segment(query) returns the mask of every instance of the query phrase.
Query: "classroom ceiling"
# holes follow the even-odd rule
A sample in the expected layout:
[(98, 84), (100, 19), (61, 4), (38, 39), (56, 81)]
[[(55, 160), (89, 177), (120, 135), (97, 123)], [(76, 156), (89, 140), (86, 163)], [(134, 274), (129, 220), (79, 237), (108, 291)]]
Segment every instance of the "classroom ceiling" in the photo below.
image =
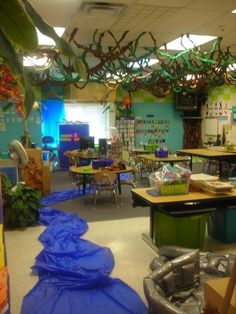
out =
[[(236, 4), (235, 0), (228, 0), (224, 1), (220, 0), (110, 0), (106, 1), (68, 0), (30, 0), (32, 4), (38, 12), (51, 26), (66, 27), (66, 31), (64, 37), (69, 36), (74, 28), (78, 28), (76, 36), (76, 41), (84, 45), (88, 45), (92, 42), (93, 34), (97, 28), (100, 33), (108, 30), (112, 32), (116, 39), (119, 39), (125, 31), (129, 31), (123, 43), (135, 39), (142, 32), (151, 32), (156, 41), (158, 47), (186, 33), (218, 36), (223, 37), (221, 48), (225, 49), (229, 46), (231, 52), (236, 54), (236, 14), (232, 14), (231, 11), (236, 8)], [(149, 36), (142, 36), (139, 46), (146, 47), (153, 44)], [(110, 45), (114, 45), (114, 39), (110, 36), (104, 36), (103, 40), (103, 44)], [(203, 48), (208, 49), (207, 43)]]

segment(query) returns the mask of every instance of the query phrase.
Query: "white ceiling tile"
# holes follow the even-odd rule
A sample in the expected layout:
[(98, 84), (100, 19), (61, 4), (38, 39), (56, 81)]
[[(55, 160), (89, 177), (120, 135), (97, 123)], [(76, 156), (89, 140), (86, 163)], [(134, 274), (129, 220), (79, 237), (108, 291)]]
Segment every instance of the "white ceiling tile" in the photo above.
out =
[[(100, 14), (92, 18), (80, 12), (80, 7), (83, 0), (31, 0), (32, 4), (44, 19), (53, 26), (67, 26), (67, 33), (70, 33), (74, 27), (78, 27), (78, 40), (82, 43), (88, 43), (92, 41), (93, 32), (97, 29), (100, 31), (110, 30), (119, 38), (126, 29), (130, 31), (126, 39), (128, 41), (136, 38), (141, 31), (152, 32), (158, 43), (160, 45), (173, 39), (184, 33), (195, 33), (222, 36), (224, 37), (222, 44), (227, 47), (231, 42), (235, 47), (236, 21), (236, 15), (230, 13), (232, 9), (236, 8), (236, 0), (136, 0), (96, 0), (95, 3), (104, 2), (108, 2), (112, 4), (120, 3), (125, 5), (124, 11), (117, 17), (110, 17), (104, 14)], [(144, 45), (152, 44), (149, 36), (145, 36), (140, 41)], [(104, 38), (104, 42), (108, 42), (112, 39), (110, 38)], [(93, 1), (91, 0), (84, 0), (87, 2)]]
[(137, 0), (137, 3), (146, 5), (148, 1), (148, 3), (149, 5), (158, 6), (178, 7), (182, 7), (186, 5), (192, 1), (190, 0), (147, 0), (149, 1), (141, 0)]
[(232, 9), (236, 8), (236, 4), (235, 0), (226, 0), (228, 1), (220, 0), (193, 0), (195, 1), (191, 1), (187, 6), (189, 8), (202, 10), (209, 11), (218, 11), (223, 13), (226, 12), (231, 12)]

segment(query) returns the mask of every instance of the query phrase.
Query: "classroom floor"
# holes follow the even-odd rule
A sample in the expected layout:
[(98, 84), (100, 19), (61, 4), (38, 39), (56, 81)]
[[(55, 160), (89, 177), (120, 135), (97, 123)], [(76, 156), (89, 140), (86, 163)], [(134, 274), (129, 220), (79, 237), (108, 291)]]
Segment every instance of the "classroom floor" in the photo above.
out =
[[(89, 197), (85, 199), (79, 198), (59, 203), (50, 207), (76, 213), (88, 222), (89, 228), (83, 238), (90, 240), (99, 245), (109, 247), (114, 255), (115, 261), (115, 266), (111, 276), (112, 277), (121, 279), (135, 290), (146, 303), (143, 291), (143, 278), (150, 272), (149, 265), (153, 259), (157, 255), (142, 239), (142, 234), (149, 231), (149, 208), (132, 208), (130, 186), (124, 186), (118, 201), (119, 206), (116, 205), (112, 199), (98, 201), (96, 209), (92, 209), (93, 203)], [(34, 259), (41, 250), (42, 247), (38, 240), (39, 235), (42, 233), (45, 227), (41, 226), (36, 226), (23, 230), (5, 231), (5, 239), (7, 254), (7, 263), (9, 268), (10, 280), (11, 314), (19, 314), (23, 297), (31, 290), (38, 280), (38, 276), (31, 273), (31, 267), (34, 263)], [(209, 251), (229, 253), (236, 253), (236, 243), (227, 245), (213, 239), (206, 235), (203, 251)], [(52, 183), (52, 191), (60, 191), (71, 187), (71, 183), (68, 179), (66, 172), (54, 172), (51, 179)]]

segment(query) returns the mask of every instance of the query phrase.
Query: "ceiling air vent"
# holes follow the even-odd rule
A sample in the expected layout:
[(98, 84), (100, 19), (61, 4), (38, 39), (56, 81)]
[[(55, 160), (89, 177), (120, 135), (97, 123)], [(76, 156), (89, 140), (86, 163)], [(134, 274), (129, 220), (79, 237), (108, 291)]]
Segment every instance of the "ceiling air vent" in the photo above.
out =
[(124, 10), (125, 6), (122, 4), (111, 3), (105, 2), (82, 2), (80, 9), (80, 12), (89, 15), (104, 15), (116, 17), (117, 16)]

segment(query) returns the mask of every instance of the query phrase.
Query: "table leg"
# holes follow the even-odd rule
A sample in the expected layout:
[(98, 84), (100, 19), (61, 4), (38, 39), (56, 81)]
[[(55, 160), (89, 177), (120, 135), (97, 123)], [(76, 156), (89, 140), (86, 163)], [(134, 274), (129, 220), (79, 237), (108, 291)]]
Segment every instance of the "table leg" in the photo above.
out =
[(117, 173), (117, 181), (118, 189), (118, 193), (121, 194), (121, 184), (120, 177), (120, 173)]
[(223, 161), (219, 160), (219, 177), (221, 180), (223, 176), (222, 175), (222, 168), (223, 170), (222, 162)]
[(150, 227), (149, 234), (150, 232), (150, 237), (153, 243), (155, 242), (155, 235), (154, 232), (155, 234), (154, 226), (155, 228), (154, 220), (154, 216), (155, 210), (151, 205), (150, 207)]
[(189, 166), (191, 171), (192, 171), (192, 156), (190, 156), (190, 162)]
[(86, 191), (86, 176), (87, 175), (83, 174), (83, 195), (85, 195)]

